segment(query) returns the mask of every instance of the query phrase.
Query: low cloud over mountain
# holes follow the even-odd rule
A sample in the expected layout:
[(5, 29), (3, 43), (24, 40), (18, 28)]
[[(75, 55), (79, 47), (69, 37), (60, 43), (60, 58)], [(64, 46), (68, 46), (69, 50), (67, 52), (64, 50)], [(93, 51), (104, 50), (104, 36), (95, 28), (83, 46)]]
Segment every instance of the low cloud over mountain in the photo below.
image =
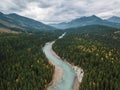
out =
[(83, 16), (89, 16), (94, 14), (100, 17), (104, 18), (108, 18), (114, 15), (115, 16), (120, 16), (120, 7), (119, 9), (120, 4), (120, 0), (111, 0), (113, 1), (105, 0), (72, 0), (3, 0), (0, 4), (0, 11), (6, 13), (17, 13), (21, 15), (35, 19), (41, 21), (45, 23), (54, 23), (67, 22), (73, 19)]

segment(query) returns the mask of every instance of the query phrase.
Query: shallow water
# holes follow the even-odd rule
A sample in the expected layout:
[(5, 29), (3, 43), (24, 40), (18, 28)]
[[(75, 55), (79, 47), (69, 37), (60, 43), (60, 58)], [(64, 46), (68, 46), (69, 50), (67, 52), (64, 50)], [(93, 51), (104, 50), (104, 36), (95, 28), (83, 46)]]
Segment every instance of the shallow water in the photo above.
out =
[[(55, 41), (49, 43), (45, 43), (47, 44), (43, 47), (43, 51), (48, 59), (52, 60), (52, 61), (63, 69), (63, 74), (62, 78), (56, 85), (52, 87), (50, 85), (49, 90), (72, 90), (74, 82), (75, 77), (75, 73), (73, 69), (72, 69), (70, 65), (65, 62), (60, 58), (59, 58), (52, 54), (50, 50), (51, 50), (52, 46), (52, 45), (54, 42)], [(62, 37), (64, 36), (63, 34)]]

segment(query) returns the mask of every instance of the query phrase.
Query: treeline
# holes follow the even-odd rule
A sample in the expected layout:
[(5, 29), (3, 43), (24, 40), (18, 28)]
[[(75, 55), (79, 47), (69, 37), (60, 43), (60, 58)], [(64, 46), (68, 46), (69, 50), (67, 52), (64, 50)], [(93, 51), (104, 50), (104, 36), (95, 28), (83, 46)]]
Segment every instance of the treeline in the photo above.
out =
[(46, 87), (50, 82), (52, 80), (53, 70), (54, 67), (48, 63), (48, 61), (43, 53), (42, 48), (46, 42), (56, 39), (59, 35), (59, 33), (54, 32), (50, 33), (44, 32), (45, 33), (35, 34), (0, 34), (0, 90), (44, 90)]
[[(120, 46), (120, 31), (118, 30), (109, 30), (108, 32), (108, 28), (101, 28), (96, 27), (92, 29), (87, 28), (80, 32), (79, 29), (70, 31), (69, 30), (67, 34), (64, 38), (57, 41), (56, 42), (53, 47), (53, 48), (57, 53), (57, 54), (65, 60), (69, 61), (70, 62), (83, 68), (84, 70), (84, 75), (82, 83), (80, 85), (80, 90), (119, 90), (120, 88)], [(91, 31), (95, 29), (96, 29), (97, 32), (93, 31)], [(101, 29), (98, 32), (97, 30)], [(88, 30), (90, 31), (87, 32), (87, 30)], [(86, 32), (84, 31), (84, 30), (86, 30)], [(101, 31), (102, 30), (104, 31)]]

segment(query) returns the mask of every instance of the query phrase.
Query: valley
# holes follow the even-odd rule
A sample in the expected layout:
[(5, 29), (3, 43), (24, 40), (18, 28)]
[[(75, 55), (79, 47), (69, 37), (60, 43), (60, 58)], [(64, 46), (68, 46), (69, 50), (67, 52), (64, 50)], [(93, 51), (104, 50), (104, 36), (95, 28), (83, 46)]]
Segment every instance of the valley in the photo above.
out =
[(120, 22), (119, 24), (120, 17), (114, 16), (107, 19), (103, 19), (95, 15), (88, 16), (84, 16), (79, 18), (74, 19), (68, 22), (57, 23), (53, 24), (45, 24), (39, 21), (26, 17), (20, 15), (15, 13), (3, 14), (5, 13), (0, 13), (0, 90), (119, 90), (120, 88), (120, 82), (119, 84), (120, 78)]

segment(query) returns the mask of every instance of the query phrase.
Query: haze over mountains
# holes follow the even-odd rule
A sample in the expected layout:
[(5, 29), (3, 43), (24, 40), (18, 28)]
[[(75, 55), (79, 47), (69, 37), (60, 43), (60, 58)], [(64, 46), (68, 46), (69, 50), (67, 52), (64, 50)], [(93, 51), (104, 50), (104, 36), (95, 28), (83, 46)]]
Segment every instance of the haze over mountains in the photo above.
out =
[(43, 31), (54, 30), (56, 29), (50, 26), (37, 21), (26, 17), (15, 14), (16, 13), (10, 14), (4, 14), (0, 12), (0, 28), (3, 28), (7, 30), (19, 31), (24, 32), (32, 32)]
[(86, 16), (79, 18), (76, 19), (66, 23), (65, 22), (57, 24), (55, 24), (51, 25), (51, 26), (61, 29), (65, 29), (69, 28), (78, 27), (90, 25), (102, 25), (116, 28), (120, 28), (120, 17), (115, 17), (115, 16), (108, 19), (104, 20), (94, 15), (87, 17)]
[(86, 16), (79, 18), (76, 19), (66, 23), (65, 22), (57, 24), (51, 25), (51, 26), (44, 24), (43, 23), (29, 18), (15, 14), (16, 13), (8, 14), (4, 14), (0, 12), (0, 29), (2, 29), (2, 31), (7, 30), (17, 31), (18, 33), (18, 31), (21, 32), (35, 32), (46, 31), (58, 29), (64, 29), (73, 28), (85, 26), (92, 25), (100, 25), (116, 28), (120, 28), (120, 17), (118, 17), (114, 16), (105, 20), (102, 19), (94, 15), (87, 17)]

